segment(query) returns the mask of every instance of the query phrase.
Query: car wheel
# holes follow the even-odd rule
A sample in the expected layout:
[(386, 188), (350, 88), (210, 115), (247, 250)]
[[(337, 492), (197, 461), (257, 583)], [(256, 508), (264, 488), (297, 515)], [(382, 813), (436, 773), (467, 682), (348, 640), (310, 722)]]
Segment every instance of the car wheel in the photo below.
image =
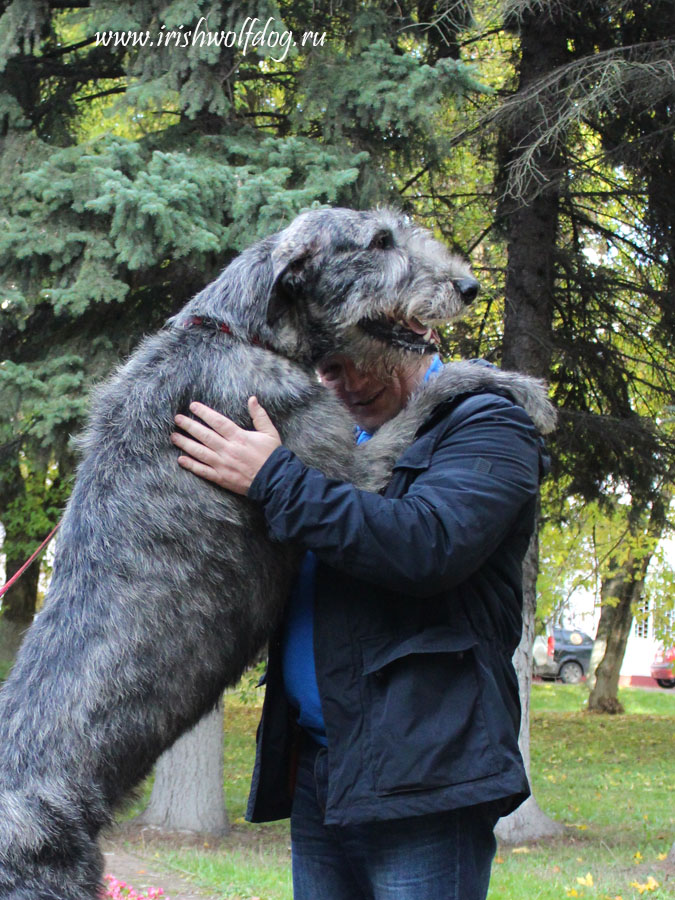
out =
[(562, 682), (566, 684), (576, 684), (581, 682), (584, 673), (581, 664), (571, 660), (563, 664), (559, 672), (559, 677)]
[(670, 689), (675, 688), (675, 679), (656, 679), (658, 685), (666, 689)]

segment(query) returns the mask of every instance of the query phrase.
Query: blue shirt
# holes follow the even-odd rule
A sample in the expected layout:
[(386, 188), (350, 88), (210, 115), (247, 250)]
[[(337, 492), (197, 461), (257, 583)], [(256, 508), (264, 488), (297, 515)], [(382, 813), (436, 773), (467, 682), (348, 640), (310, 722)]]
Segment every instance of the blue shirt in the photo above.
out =
[[(325, 726), (318, 688), (314, 656), (314, 610), (316, 559), (314, 553), (308, 551), (303, 559), (300, 572), (293, 586), (289, 600), (282, 644), (282, 663), (285, 692), (290, 704), (298, 711), (298, 723), (320, 744), (327, 746)], [(424, 377), (425, 383), (441, 370), (443, 365), (439, 356), (435, 354)], [(355, 427), (356, 444), (360, 444), (370, 439), (372, 434)]]
[(299, 574), (293, 586), (289, 600), (282, 645), (282, 663), (285, 692), (290, 704), (298, 710), (298, 723), (318, 742), (326, 746), (325, 727), (318, 689), (313, 648), (314, 624), (314, 585), (317, 560), (315, 554), (310, 551), (305, 554)]

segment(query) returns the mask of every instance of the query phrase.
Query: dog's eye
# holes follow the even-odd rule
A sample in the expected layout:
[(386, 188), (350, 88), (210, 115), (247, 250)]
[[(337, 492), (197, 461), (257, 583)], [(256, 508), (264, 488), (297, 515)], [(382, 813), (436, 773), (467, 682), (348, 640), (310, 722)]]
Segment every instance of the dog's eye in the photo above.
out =
[(309, 259), (309, 254), (304, 254), (290, 262), (287, 269), (290, 273), (296, 274), (300, 273), (306, 266)]
[(394, 246), (393, 237), (390, 231), (385, 230), (377, 232), (372, 239), (368, 249), (385, 250), (389, 249)]

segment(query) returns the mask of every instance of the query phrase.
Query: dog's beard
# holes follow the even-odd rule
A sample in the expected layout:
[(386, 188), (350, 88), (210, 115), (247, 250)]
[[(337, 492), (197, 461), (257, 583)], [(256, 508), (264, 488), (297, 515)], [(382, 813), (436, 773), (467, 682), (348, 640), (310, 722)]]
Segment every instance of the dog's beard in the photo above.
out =
[(360, 371), (376, 378), (385, 385), (390, 385), (394, 380), (399, 380), (402, 375), (409, 373), (420, 365), (420, 353), (393, 353), (367, 359)]
[(358, 327), (354, 327), (340, 337), (339, 346), (335, 346), (319, 360), (317, 366), (319, 370), (330, 365), (332, 357), (348, 357), (363, 375), (372, 376), (384, 384), (388, 384), (400, 377), (404, 373), (420, 366), (422, 357), (431, 352), (435, 352), (435, 347), (420, 354), (419, 350), (413, 352), (369, 336)]

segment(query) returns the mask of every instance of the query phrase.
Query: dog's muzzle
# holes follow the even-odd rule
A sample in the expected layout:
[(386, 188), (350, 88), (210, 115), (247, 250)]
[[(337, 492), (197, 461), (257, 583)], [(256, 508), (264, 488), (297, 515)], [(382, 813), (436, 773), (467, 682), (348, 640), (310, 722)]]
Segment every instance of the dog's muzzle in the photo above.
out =
[(358, 327), (369, 336), (383, 342), (390, 346), (399, 347), (408, 351), (423, 354), (437, 352), (440, 339), (436, 330), (432, 328), (426, 328), (417, 319), (401, 320), (393, 320), (387, 317), (381, 317), (376, 319), (363, 318), (359, 321)]

